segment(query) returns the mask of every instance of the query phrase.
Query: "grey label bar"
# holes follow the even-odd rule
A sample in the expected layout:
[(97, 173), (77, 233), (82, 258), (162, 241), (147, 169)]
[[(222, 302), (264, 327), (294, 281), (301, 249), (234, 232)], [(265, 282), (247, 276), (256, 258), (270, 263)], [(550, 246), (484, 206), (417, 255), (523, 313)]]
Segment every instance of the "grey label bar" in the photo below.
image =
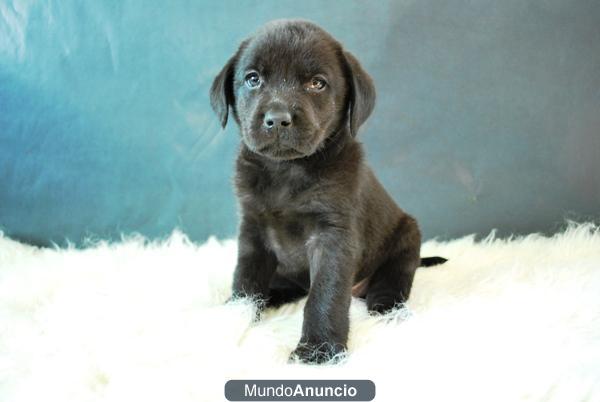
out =
[(225, 396), (228, 401), (372, 401), (375, 396), (375, 384), (369, 380), (228, 380), (225, 385)]

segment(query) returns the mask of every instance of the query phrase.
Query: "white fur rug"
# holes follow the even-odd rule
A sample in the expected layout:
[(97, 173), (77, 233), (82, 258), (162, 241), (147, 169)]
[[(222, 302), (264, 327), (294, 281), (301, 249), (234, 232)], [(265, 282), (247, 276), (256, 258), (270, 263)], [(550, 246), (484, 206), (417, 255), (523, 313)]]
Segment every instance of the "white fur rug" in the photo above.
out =
[(493, 235), (476, 244), (472, 237), (441, 243), (431, 241), (423, 246), (423, 255), (440, 255), (450, 259), (445, 265), (418, 270), (408, 308), (383, 317), (370, 317), (362, 300), (352, 301), (349, 356), (341, 365), (320, 367), (286, 363), (299, 338), (304, 301), (268, 312), (261, 322), (252, 323), (253, 309), (250, 304), (225, 305), (235, 262), (236, 242), (211, 240), (198, 247), (176, 232), (164, 243), (149, 243), (140, 238), (129, 238), (118, 244), (98, 243), (84, 250), (37, 249), (0, 236), (0, 401), (97, 401), (224, 401), (223, 388), (227, 379), (309, 378), (314, 379), (372, 379), (376, 385), (378, 401), (600, 400), (600, 229), (591, 224), (572, 225), (563, 233), (550, 238), (534, 235), (506, 240), (495, 239)]

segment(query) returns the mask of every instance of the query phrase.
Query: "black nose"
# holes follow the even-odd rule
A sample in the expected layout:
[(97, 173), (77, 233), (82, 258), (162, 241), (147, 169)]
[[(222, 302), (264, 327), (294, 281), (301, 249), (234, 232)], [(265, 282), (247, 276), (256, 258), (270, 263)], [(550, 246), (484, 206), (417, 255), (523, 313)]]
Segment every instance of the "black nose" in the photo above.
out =
[(290, 113), (286, 111), (269, 111), (265, 114), (264, 121), (264, 125), (266, 128), (281, 127), (287, 127), (291, 126), (292, 122), (292, 118)]

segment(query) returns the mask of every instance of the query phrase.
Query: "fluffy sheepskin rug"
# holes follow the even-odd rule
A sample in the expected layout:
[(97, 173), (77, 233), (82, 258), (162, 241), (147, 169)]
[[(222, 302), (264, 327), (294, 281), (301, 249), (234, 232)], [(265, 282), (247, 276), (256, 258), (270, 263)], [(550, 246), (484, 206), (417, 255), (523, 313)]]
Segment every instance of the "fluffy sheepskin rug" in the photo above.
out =
[(116, 244), (95, 243), (84, 249), (37, 249), (0, 236), (0, 401), (97, 401), (224, 401), (223, 387), (227, 379), (371, 379), (376, 383), (377, 401), (600, 400), (600, 229), (592, 224), (572, 225), (552, 238), (535, 235), (498, 240), (493, 234), (478, 242), (471, 236), (448, 242), (430, 241), (423, 246), (423, 255), (440, 255), (450, 259), (444, 266), (418, 269), (409, 305), (385, 316), (370, 317), (362, 300), (352, 300), (349, 356), (338, 365), (314, 366), (286, 363), (299, 338), (305, 300), (266, 313), (261, 321), (253, 323), (254, 307), (246, 301), (226, 306), (236, 256), (236, 242), (211, 240), (198, 246), (177, 232), (164, 242), (149, 242), (142, 238), (128, 238)]

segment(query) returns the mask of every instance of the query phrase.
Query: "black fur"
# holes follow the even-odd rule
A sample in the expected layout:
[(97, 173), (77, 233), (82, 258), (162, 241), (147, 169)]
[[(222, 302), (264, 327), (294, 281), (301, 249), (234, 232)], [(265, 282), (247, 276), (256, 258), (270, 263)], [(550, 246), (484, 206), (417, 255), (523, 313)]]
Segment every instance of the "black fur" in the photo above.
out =
[(428, 267), (437, 265), (445, 263), (448, 260), (442, 257), (424, 257), (426, 258), (421, 258), (420, 266), (423, 267)]
[(301, 340), (292, 356), (308, 362), (324, 362), (346, 348), (349, 328), (349, 307), (352, 295), (365, 298), (370, 312), (383, 313), (406, 301), (409, 296), (415, 271), (420, 262), (421, 235), (416, 221), (398, 207), (381, 185), (365, 162), (362, 147), (354, 138), (358, 129), (370, 115), (375, 103), (375, 90), (372, 80), (356, 59), (325, 31), (310, 22), (293, 20), (280, 20), (269, 23), (244, 42), (215, 79), (211, 89), (211, 103), (224, 127), (231, 115), (239, 125), (242, 139), (236, 166), (235, 184), (242, 214), (239, 237), (239, 255), (233, 283), (233, 297), (248, 296), (263, 300), (265, 306), (277, 306), (307, 295)]

